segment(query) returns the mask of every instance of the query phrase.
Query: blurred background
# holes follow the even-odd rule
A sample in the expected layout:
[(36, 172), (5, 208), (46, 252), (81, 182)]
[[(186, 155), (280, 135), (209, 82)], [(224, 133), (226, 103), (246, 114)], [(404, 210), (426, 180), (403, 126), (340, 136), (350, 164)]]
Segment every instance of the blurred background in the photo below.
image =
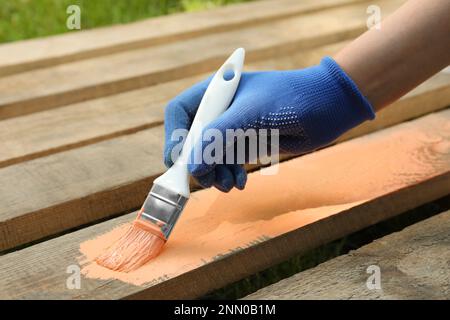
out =
[(136, 21), (141, 19), (179, 12), (203, 10), (209, 8), (235, 3), (253, 1), (257, 0), (2, 0), (0, 7), (0, 43), (8, 42), (74, 31), (67, 30), (66, 25), (67, 16), (66, 9), (69, 5), (79, 5), (83, 14), (81, 23), (83, 30), (103, 26)]

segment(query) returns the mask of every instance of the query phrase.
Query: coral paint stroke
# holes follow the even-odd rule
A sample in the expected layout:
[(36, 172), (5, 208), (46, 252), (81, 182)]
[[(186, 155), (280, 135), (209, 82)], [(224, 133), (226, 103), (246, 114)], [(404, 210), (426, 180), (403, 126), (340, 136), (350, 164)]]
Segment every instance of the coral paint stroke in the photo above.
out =
[[(233, 190), (228, 195), (213, 189), (193, 193), (170, 239), (160, 255), (135, 271), (124, 273), (112, 271), (95, 264), (94, 259), (126, 232), (130, 224), (123, 225), (99, 237), (81, 244), (82, 273), (88, 278), (103, 279), (117, 279), (134, 285), (155, 284), (199, 267), (263, 237), (272, 238), (340, 212), (394, 190), (410, 185), (447, 168), (448, 164), (447, 158), (438, 155), (450, 153), (450, 144), (448, 140), (450, 129), (447, 116), (432, 115), (422, 120), (420, 132), (415, 125), (402, 125), (402, 130), (390, 130), (347, 142), (335, 147), (322, 150), (281, 164), (278, 173), (272, 176), (264, 176), (256, 172), (249, 175), (248, 185), (244, 191)], [(434, 129), (438, 121), (441, 125), (439, 130)]]

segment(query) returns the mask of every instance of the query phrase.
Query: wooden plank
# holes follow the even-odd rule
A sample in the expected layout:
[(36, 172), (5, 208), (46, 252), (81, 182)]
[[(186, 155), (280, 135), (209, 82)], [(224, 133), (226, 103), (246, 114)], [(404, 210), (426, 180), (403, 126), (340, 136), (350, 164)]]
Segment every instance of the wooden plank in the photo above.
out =
[(118, 25), (75, 32), (38, 39), (28, 40), (0, 45), (0, 77), (11, 74), (99, 56), (177, 41), (203, 35), (228, 31), (295, 16), (301, 14), (354, 3), (363, 1), (361, 0), (268, 0), (222, 7), (206, 11), (178, 14), (163, 17), (159, 17), (122, 25)]
[[(144, 200), (153, 179), (165, 170), (162, 163), (163, 131), (162, 125), (152, 128), (90, 145), (6, 167), (0, 169), (0, 181), (8, 182), (0, 185), (3, 205), (0, 209), (0, 250), (4, 250), (122, 212), (139, 207)], [(443, 92), (439, 84), (437, 87), (419, 88), (416, 95), (412, 93), (403, 100), (382, 111), (375, 123), (368, 122), (354, 129), (337, 141), (341, 141), (410, 119), (423, 113), (438, 109), (448, 104), (448, 84)], [(422, 106), (415, 101), (422, 102), (427, 100)], [(40, 226), (36, 228), (36, 222), (40, 222)], [(43, 127), (42, 132), (49, 129)]]
[[(237, 47), (242, 46), (247, 49), (247, 63), (257, 60), (275, 56), (281, 53), (286, 54), (325, 44), (352, 38), (366, 30), (366, 10), (368, 1), (360, 4), (310, 13), (301, 16), (281, 20), (229, 32), (209, 35), (148, 48), (141, 49), (94, 58), (8, 76), (0, 78), (0, 119), (8, 118), (113, 94), (212, 71), (218, 65)], [(406, 0), (378, 0), (386, 15), (401, 5)]]
[[(180, 92), (209, 75), (203, 74), (150, 87), (79, 103), (28, 115), (4, 120), (0, 122), (0, 135), (2, 139), (0, 143), (0, 167), (40, 157), (54, 153), (94, 143), (122, 135), (137, 132), (163, 123), (164, 108), (168, 101)], [(335, 53), (348, 42), (342, 42), (312, 49), (290, 56), (284, 56), (246, 65), (246, 70), (283, 69), (301, 68), (319, 62), (324, 55), (330, 55)], [(445, 81), (441, 81), (443, 86)]]
[(407, 94), (399, 100), (388, 107), (383, 109), (377, 113), (375, 121), (366, 122), (362, 125), (350, 131), (339, 138), (338, 141), (342, 141), (384, 128), (389, 126), (433, 112), (437, 111), (446, 107), (450, 106), (450, 93), (449, 78), (450, 74), (440, 72)]
[[(299, 273), (260, 290), (246, 297), (245, 299), (293, 299), (297, 300), (316, 299), (402, 299), (413, 300), (444, 299), (449, 299), (448, 286), (450, 282), (450, 272), (448, 272), (448, 263), (450, 259), (450, 210), (408, 227), (403, 230), (384, 237), (347, 254), (323, 263), (316, 267)], [(380, 268), (380, 289), (370, 289), (366, 286), (366, 282), (373, 272), (367, 273), (369, 266), (376, 266)]]
[[(0, 168), (25, 161), (95, 143), (123, 135), (138, 132), (162, 124), (163, 120), (163, 110), (167, 102), (175, 95), (206, 76), (205, 74), (119, 94), (19, 117), (4, 120), (0, 122), (0, 135), (2, 139), (0, 143)], [(377, 121), (367, 123), (343, 137), (340, 141), (432, 112), (450, 105), (450, 74), (440, 73), (426, 82), (397, 102), (390, 108), (384, 110), (377, 115)], [(246, 70), (291, 69), (299, 68), (318, 63), (323, 55), (332, 55), (348, 42), (342, 42), (312, 49), (290, 56), (271, 59), (249, 64)]]
[(42, 158), (0, 169), (0, 193), (2, 197), (2, 206), (0, 210), (0, 251), (78, 226), (90, 222), (138, 207), (144, 200), (154, 178), (165, 170), (161, 157), (162, 149), (163, 129), (158, 127), (130, 135)]
[[(91, 144), (154, 127), (163, 124), (163, 111), (167, 101), (177, 93), (204, 77), (200, 76), (176, 81), (139, 90), (81, 103), (20, 117), (4, 120), (0, 124), (0, 135), (2, 139), (0, 143), (0, 168), (10, 165)], [(345, 140), (444, 108), (450, 105), (450, 74), (441, 74), (435, 76), (424, 83), (388, 108), (379, 113), (376, 121), (368, 122), (340, 138), (339, 142)], [(301, 67), (304, 60), (300, 58), (296, 67)], [(289, 66), (292, 62), (290, 59), (286, 59)], [(282, 64), (276, 60), (277, 65)], [(264, 65), (271, 67), (270, 63)]]
[[(90, 265), (79, 253), (80, 246), (90, 260), (124, 232), (134, 213), (65, 235), (0, 257), (0, 299), (31, 298), (115, 299), (122, 298), (194, 298), (261, 270), (281, 261), (425, 203), (447, 195), (450, 181), (450, 129), (449, 125), (450, 109), (365, 136), (280, 164), (278, 174), (264, 176), (256, 172), (250, 175), (246, 190), (224, 194), (212, 189), (198, 192), (193, 195), (170, 240), (162, 254), (151, 263), (132, 273), (121, 274)], [(80, 290), (66, 289), (67, 267), (79, 264), (83, 266)], [(122, 226), (101, 237), (90, 240), (119, 225)], [(97, 279), (99, 268), (104, 279)]]

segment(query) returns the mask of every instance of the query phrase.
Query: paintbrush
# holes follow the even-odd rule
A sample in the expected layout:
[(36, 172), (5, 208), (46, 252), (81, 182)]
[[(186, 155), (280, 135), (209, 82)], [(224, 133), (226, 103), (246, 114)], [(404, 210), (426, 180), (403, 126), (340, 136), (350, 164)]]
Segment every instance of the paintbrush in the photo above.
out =
[(104, 253), (96, 259), (97, 263), (109, 269), (124, 272), (135, 270), (159, 254), (165, 243), (168, 239), (190, 196), (189, 181), (189, 175), (187, 167), (190, 155), (204, 127), (221, 115), (229, 106), (236, 92), (240, 79), (245, 56), (245, 49), (239, 48), (231, 55), (216, 73), (212, 79), (202, 99), (182, 149), (180, 155), (171, 168), (155, 180), (151, 189), (136, 219), (126, 233)]

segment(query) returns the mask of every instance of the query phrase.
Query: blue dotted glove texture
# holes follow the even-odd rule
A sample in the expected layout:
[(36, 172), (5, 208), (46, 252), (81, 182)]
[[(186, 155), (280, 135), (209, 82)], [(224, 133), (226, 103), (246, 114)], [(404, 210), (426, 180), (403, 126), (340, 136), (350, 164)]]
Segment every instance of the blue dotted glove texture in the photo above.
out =
[[(208, 125), (204, 130), (219, 129), (225, 138), (225, 129), (279, 129), (279, 154), (301, 154), (313, 151), (330, 143), (345, 132), (363, 122), (375, 117), (373, 108), (354, 83), (332, 58), (324, 57), (319, 65), (299, 70), (281, 71), (248, 72), (242, 73), (238, 89), (230, 106), (220, 117)], [(170, 101), (165, 110), (165, 138), (164, 161), (167, 167), (172, 166), (175, 159), (171, 158), (172, 149), (180, 142), (171, 140), (172, 132), (176, 129), (189, 129), (204, 93), (212, 76), (188, 89)], [(234, 187), (244, 189), (247, 177), (242, 164), (208, 164), (204, 162), (189, 164), (189, 173), (204, 187), (213, 186), (226, 193)], [(202, 142), (201, 148), (205, 148), (209, 142)]]

